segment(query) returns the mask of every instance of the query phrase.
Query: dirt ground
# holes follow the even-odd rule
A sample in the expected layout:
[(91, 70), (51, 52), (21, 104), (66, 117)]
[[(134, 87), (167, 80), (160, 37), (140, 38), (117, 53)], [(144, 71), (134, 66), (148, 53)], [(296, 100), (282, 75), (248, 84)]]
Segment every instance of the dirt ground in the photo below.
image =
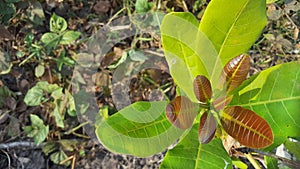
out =
[[(6, 98), (4, 106), (0, 107), (0, 168), (23, 169), (51, 169), (72, 168), (72, 159), (76, 168), (92, 169), (103, 168), (129, 169), (133, 168), (140, 169), (151, 169), (158, 168), (164, 156), (165, 152), (146, 158), (139, 158), (131, 156), (115, 154), (107, 150), (96, 141), (92, 140), (85, 130), (81, 128), (75, 133), (67, 135), (59, 135), (80, 124), (77, 118), (67, 116), (65, 120), (68, 125), (65, 130), (58, 128), (49, 114), (50, 105), (30, 107), (25, 104), (23, 100), (26, 92), (40, 80), (45, 80), (65, 86), (69, 85), (72, 71), (65, 67), (65, 74), (58, 74), (56, 64), (51, 61), (47, 62), (46, 72), (53, 72), (38, 78), (34, 77), (34, 69), (39, 61), (35, 60), (20, 67), (17, 65), (23, 60), (16, 56), (17, 51), (26, 51), (24, 39), (29, 32), (33, 32), (36, 39), (40, 38), (44, 32), (49, 31), (49, 19), (53, 12), (63, 17), (68, 21), (69, 29), (82, 32), (82, 37), (89, 37), (94, 34), (106, 24), (120, 16), (127, 16), (129, 11), (134, 12), (134, 1), (109, 0), (103, 1), (69, 1), (39, 1), (28, 6), (25, 2), (16, 4), (16, 13), (10, 23), (5, 26), (5, 30), (1, 32), (2, 26), (0, 28), (0, 49), (8, 52), (11, 62), (15, 63), (8, 74), (0, 75), (0, 86), (7, 86), (17, 97)], [(251, 58), (251, 74), (255, 74), (269, 67), (285, 62), (299, 60), (300, 56), (299, 28), (300, 24), (300, 4), (296, 1), (289, 1), (285, 3), (267, 5), (268, 23), (261, 36), (249, 51)], [(35, 145), (32, 138), (27, 137), (23, 130), (24, 126), (30, 125), (29, 114), (38, 114), (47, 124), (51, 125), (47, 141), (53, 141), (63, 139), (76, 141), (74, 150), (66, 152), (67, 156), (72, 158), (64, 164), (71, 163), (67, 166), (56, 164), (42, 150), (44, 143), (39, 146)], [(175, 85), (169, 74), (163, 70), (168, 68), (165, 61), (158, 62), (162, 70), (144, 70), (131, 79), (129, 94), (131, 102), (146, 100), (151, 92), (159, 85), (170, 84), (167, 94), (171, 100), (175, 95)], [(112, 72), (104, 67), (113, 63), (123, 55), (117, 53), (129, 48), (134, 44), (136, 48), (145, 50), (150, 49), (159, 55), (163, 55), (160, 42), (160, 36), (151, 41), (133, 43), (134, 37), (128, 38), (116, 45), (111, 51), (115, 53), (112, 57), (106, 56), (102, 62), (103, 67), (97, 74), (101, 81), (110, 80)], [(210, 1), (203, 1), (197, 9), (192, 8), (199, 1), (192, 0), (185, 3), (178, 1), (162, 1), (161, 11), (166, 13), (167, 9), (172, 9), (176, 11), (191, 11), (200, 21), (204, 9)], [(109, 106), (114, 113), (117, 106), (124, 107), (124, 105), (115, 105), (112, 101), (111, 84), (107, 82), (99, 85), (96, 92), (99, 107)], [(30, 7), (36, 7), (33, 9), (44, 11), (45, 19), (41, 24), (35, 24), (30, 21)], [(85, 41), (77, 45), (70, 45), (66, 47), (68, 54), (76, 53), (86, 47)], [(155, 83), (143, 80), (145, 76), (150, 77)]]

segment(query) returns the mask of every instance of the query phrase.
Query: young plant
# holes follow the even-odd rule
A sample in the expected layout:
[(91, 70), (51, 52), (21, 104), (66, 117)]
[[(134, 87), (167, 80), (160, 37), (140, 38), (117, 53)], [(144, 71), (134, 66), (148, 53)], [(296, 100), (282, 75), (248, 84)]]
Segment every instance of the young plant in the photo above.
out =
[(71, 116), (76, 116), (76, 113), (74, 99), (72, 95), (66, 89), (64, 93), (63, 92), (63, 88), (62, 88), (55, 84), (49, 84), (45, 81), (40, 81), (42, 82), (39, 82), (32, 88), (28, 91), (24, 99), (24, 102), (29, 106), (38, 106), (43, 103), (49, 101), (49, 98), (44, 95), (49, 94), (50, 94), (53, 100), (51, 101), (50, 99), (50, 103), (54, 106), (54, 110), (52, 111), (51, 115), (55, 117), (56, 125), (59, 127), (64, 128), (64, 118), (66, 113), (67, 113)]
[(42, 143), (46, 138), (48, 134), (49, 130), (49, 125), (45, 126), (42, 119), (40, 119), (37, 115), (31, 114), (30, 116), (30, 120), (32, 125), (30, 126), (26, 126), (24, 127), (24, 131), (27, 133), (28, 137), (33, 137), (36, 144), (38, 145)]
[[(45, 56), (54, 56), (53, 58), (57, 63), (58, 70), (61, 71), (63, 64), (70, 66), (75, 66), (75, 61), (69, 57), (66, 56), (66, 51), (64, 45), (70, 44), (80, 37), (81, 33), (77, 31), (67, 30), (67, 23), (65, 19), (59, 16), (54, 13), (50, 19), (50, 31), (43, 34), (39, 42), (34, 42), (34, 35), (30, 32), (25, 38), (25, 52), (18, 52), (18, 57), (24, 57), (26, 53), (30, 53), (28, 57), (19, 64), (22, 65), (29, 60), (33, 58), (40, 60), (40, 64), (36, 67), (35, 74), (38, 77), (42, 76), (45, 70), (44, 65), (44, 59), (48, 58)], [(57, 49), (60, 44), (61, 48)]]
[[(263, 148), (268, 146), (273, 143), (273, 135), (272, 130), (269, 125), (264, 119), (257, 115), (252, 111), (239, 106), (231, 106), (226, 107), (230, 102), (232, 98), (231, 92), (239, 86), (245, 80), (250, 69), (250, 59), (248, 55), (239, 55), (228, 62), (221, 73), (220, 82), (225, 82), (224, 88), (219, 91), (225, 91), (225, 97), (219, 94), (215, 94), (219, 97), (212, 100), (213, 94), (211, 84), (209, 80), (205, 76), (197, 75), (194, 81), (194, 93), (199, 102), (200, 103), (194, 103), (184, 96), (178, 96), (166, 106), (166, 116), (172, 124), (181, 129), (186, 129), (191, 127), (200, 108), (202, 112), (199, 127), (199, 139), (202, 144), (209, 143), (214, 137), (217, 126), (217, 119), (225, 131), (234, 138), (244, 145), (251, 148)], [(223, 110), (220, 114), (220, 110)]]
[(254, 148), (264, 148), (264, 151), (270, 151), (291, 138), (296, 139), (300, 137), (299, 113), (300, 91), (300, 69), (299, 62), (286, 63), (272, 67), (246, 79), (249, 69), (249, 56), (239, 54), (247, 52), (257, 39), (266, 23), (266, 0), (249, 0), (231, 1), (229, 6), (227, 0), (211, 0), (200, 23), (191, 13), (171, 13), (165, 16), (161, 25), (162, 44), (171, 75), (177, 85), (178, 90), (177, 97), (169, 103), (165, 101), (147, 102), (136, 102), (121, 110), (117, 113), (104, 119), (96, 124), (96, 134), (100, 142), (108, 149), (114, 152), (142, 157), (149, 156), (164, 150), (178, 140), (176, 146), (168, 150), (160, 168), (231, 168), (236, 159), (231, 158), (226, 151), (222, 142), (222, 135), (227, 135), (217, 129), (217, 125), (221, 126), (227, 133), (235, 138), (243, 145)]

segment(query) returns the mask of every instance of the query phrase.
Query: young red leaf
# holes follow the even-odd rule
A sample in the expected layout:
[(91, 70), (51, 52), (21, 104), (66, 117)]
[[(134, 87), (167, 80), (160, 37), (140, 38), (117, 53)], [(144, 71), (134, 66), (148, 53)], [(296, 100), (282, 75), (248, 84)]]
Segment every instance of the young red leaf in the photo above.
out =
[(220, 97), (213, 101), (213, 105), (215, 109), (215, 110), (220, 111), (222, 109), (231, 102), (233, 96), (231, 94), (230, 96), (226, 97), (228, 96), (224, 96)]
[(201, 116), (200, 120), (199, 131), (199, 139), (200, 143), (205, 144), (209, 143), (213, 138), (214, 137), (217, 125), (216, 121), (213, 115), (209, 114), (206, 112)]
[(191, 127), (196, 116), (198, 111), (198, 106), (197, 104), (192, 102), (187, 98), (183, 96), (178, 96), (166, 106), (166, 115), (169, 120), (172, 124), (178, 128), (182, 129), (186, 129)]
[(212, 95), (212, 89), (210, 81), (204, 76), (200, 75), (199, 75), (195, 78), (194, 83), (194, 92), (196, 96), (197, 99), (201, 102), (205, 103), (209, 101), (211, 99)]
[(250, 59), (249, 55), (245, 54), (242, 54), (230, 60), (225, 66), (222, 71), (222, 73), (220, 79), (220, 83), (222, 83), (226, 82), (226, 85), (227, 93), (229, 93), (237, 87), (246, 79), (250, 69)]
[(267, 122), (262, 118), (252, 111), (247, 109), (245, 109), (239, 106), (235, 106), (231, 107), (226, 107), (221, 115), (221, 123), (225, 131), (234, 138), (244, 145), (251, 148), (263, 148), (268, 146), (273, 143), (273, 135), (272, 130)]

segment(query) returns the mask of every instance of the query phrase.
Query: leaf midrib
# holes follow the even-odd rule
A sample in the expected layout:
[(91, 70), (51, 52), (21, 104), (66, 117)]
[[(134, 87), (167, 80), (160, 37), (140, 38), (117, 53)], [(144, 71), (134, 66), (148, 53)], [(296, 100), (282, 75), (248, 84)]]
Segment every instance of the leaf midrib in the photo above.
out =
[(221, 46), (220, 51), (219, 49), (219, 54), (218, 54), (220, 58), (220, 55), (222, 52), (227, 41), (227, 39), (231, 36), (229, 36), (231, 33), (234, 26), (240, 17), (241, 13), (242, 13), (249, 2), (249, 0), (245, 3), (245, 4), (241, 9), (238, 14), (233, 23), (230, 27)]
[(223, 110), (222, 116), (221, 114), (222, 118), (224, 118), (236, 124), (238, 124), (238, 125), (243, 127), (260, 136), (261, 138), (262, 136), (264, 140), (265, 139), (269, 141), (273, 142), (273, 140), (271, 140), (265, 135), (259, 131), (252, 128), (246, 125), (240, 121), (236, 119), (230, 115), (226, 113)]
[(238, 103), (230, 106), (232, 106), (237, 105), (243, 107), (247, 107), (247, 106), (249, 107), (259, 105), (263, 105), (272, 103), (281, 102), (287, 101), (300, 99), (300, 96), (295, 96), (297, 97), (291, 97), (279, 99), (269, 100), (259, 101), (251, 103), (244, 104), (240, 104)]

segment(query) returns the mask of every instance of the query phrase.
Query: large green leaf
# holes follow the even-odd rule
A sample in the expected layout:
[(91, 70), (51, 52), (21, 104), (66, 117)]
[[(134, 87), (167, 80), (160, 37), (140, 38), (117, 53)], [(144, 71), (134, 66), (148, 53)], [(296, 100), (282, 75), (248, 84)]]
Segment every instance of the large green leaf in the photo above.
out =
[(198, 136), (198, 131), (199, 123), (196, 123), (185, 138), (181, 141), (172, 149), (168, 151), (160, 167), (162, 169), (170, 169), (168, 168), (176, 169), (180, 169), (184, 168), (189, 169), (191, 168), (196, 169), (223, 168), (221, 169), (232, 168), (232, 163), (230, 158), (228, 154), (224, 148), (220, 139), (216, 139), (212, 140), (209, 144), (203, 144), (199, 143)]
[(290, 152), (299, 160), (300, 160), (300, 142), (297, 140), (292, 140), (288, 139), (284, 144), (285, 146), (289, 151)]
[(108, 149), (113, 152), (125, 154), (129, 154), (141, 157), (149, 156), (162, 151), (166, 148), (173, 143), (181, 136), (184, 131), (176, 128), (167, 120), (165, 113), (166, 102), (162, 101), (158, 102), (137, 102), (128, 106), (99, 124), (96, 130), (96, 134), (101, 143)]
[(219, 54), (222, 61), (223, 65), (228, 62), (231, 58), (240, 54), (247, 51), (252, 45), (258, 37), (266, 24), (267, 20), (266, 13), (266, 0), (236, 0), (232, 1), (224, 0), (212, 0), (209, 4), (200, 23), (200, 29), (211, 41), (214, 45)]
[(188, 13), (170, 13), (164, 17), (161, 27), (162, 41), (167, 62), (169, 66), (170, 72), (175, 82), (184, 92), (191, 100), (197, 102), (193, 89), (193, 81), (197, 75), (203, 75), (211, 79), (213, 85), (214, 85), (220, 74), (222, 67), (221, 63), (218, 59), (218, 55), (213, 45), (208, 38), (204, 34), (199, 31), (198, 26), (199, 25), (196, 19), (192, 14)]
[(266, 120), (272, 128), (274, 136), (274, 141), (272, 148), (284, 142), (287, 137), (300, 137), (300, 118), (299, 114), (300, 110), (300, 66), (299, 62), (293, 62), (291, 63), (287, 63), (275, 66), (259, 73), (260, 74), (253, 79), (249, 79), (250, 81), (253, 80), (250, 84), (233, 97), (233, 99), (230, 105), (238, 105), (251, 110), (255, 112)]

